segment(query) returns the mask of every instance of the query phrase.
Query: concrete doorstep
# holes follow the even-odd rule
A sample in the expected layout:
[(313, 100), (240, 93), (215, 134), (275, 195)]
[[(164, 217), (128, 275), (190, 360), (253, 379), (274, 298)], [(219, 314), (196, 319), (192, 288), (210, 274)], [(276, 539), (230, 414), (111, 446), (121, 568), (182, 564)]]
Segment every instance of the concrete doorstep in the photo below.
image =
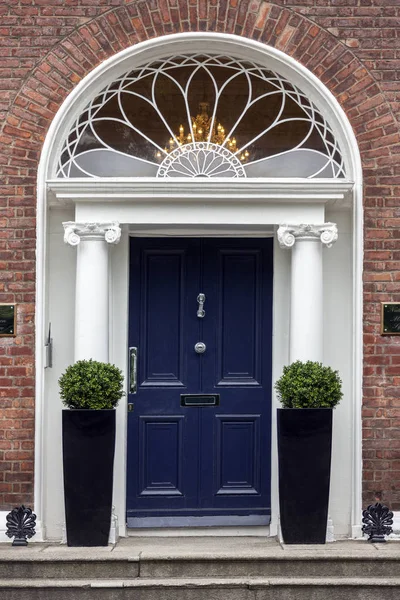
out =
[(288, 546), (266, 537), (231, 538), (187, 538), (134, 538), (121, 539), (117, 545), (100, 548), (71, 548), (54, 544), (31, 544), (25, 548), (15, 548), (10, 545), (0, 547), (0, 600), (102, 600), (236, 600), (352, 600), (400, 600), (400, 543), (370, 544), (365, 541), (348, 541), (319, 546)]

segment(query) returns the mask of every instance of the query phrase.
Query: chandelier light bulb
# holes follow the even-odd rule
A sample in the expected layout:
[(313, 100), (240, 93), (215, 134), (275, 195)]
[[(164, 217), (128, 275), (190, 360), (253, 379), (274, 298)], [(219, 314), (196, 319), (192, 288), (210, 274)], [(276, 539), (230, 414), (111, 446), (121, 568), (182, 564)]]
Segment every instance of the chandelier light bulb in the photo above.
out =
[[(177, 136), (169, 138), (169, 148), (164, 149), (165, 154), (171, 154), (177, 148), (183, 147), (187, 144), (195, 144), (199, 143), (214, 144), (218, 146), (227, 147), (231, 153), (236, 154), (240, 153), (239, 160), (246, 163), (249, 158), (250, 154), (247, 150), (244, 153), (237, 148), (237, 141), (235, 137), (231, 138), (226, 138), (225, 129), (221, 122), (217, 121), (216, 115), (214, 115), (214, 119), (209, 115), (210, 107), (208, 102), (204, 101), (199, 104), (199, 113), (194, 117), (190, 117), (192, 127), (191, 131), (186, 136), (184, 124), (180, 123)], [(155, 152), (156, 159), (163, 159), (161, 152)]]

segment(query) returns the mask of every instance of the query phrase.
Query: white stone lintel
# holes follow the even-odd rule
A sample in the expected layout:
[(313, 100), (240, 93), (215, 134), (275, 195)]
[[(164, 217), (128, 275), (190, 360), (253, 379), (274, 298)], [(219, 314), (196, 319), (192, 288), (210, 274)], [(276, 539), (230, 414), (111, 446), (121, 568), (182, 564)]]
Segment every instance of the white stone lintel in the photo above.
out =
[(286, 224), (282, 225), (278, 228), (277, 235), (279, 243), (282, 248), (292, 248), (297, 240), (308, 240), (315, 241), (319, 240), (323, 245), (329, 248), (335, 243), (338, 238), (338, 232), (336, 224), (328, 222), (330, 223), (318, 224), (308, 224), (292, 225)]
[(81, 223), (69, 221), (63, 223), (64, 231), (64, 242), (72, 246), (77, 246), (82, 240), (87, 241), (93, 240), (98, 241), (104, 241), (110, 244), (116, 244), (119, 242), (121, 235), (121, 229), (118, 222), (89, 222)]

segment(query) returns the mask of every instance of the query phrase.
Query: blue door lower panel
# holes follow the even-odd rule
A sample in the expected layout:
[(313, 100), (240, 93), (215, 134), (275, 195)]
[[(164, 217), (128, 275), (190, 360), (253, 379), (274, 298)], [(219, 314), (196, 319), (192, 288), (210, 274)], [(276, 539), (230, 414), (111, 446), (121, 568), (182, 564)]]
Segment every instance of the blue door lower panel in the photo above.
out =
[[(238, 517), (267, 521), (270, 511), (272, 260), (272, 239), (144, 239), (131, 239), (129, 346), (138, 347), (138, 393), (129, 397), (135, 408), (128, 416), (128, 484), (127, 511), (128, 525), (144, 526), (156, 516), (161, 523), (204, 521), (221, 524)], [(205, 295), (204, 318), (198, 316), (200, 292)], [(198, 341), (207, 345), (204, 353), (196, 353), (194, 347)]]

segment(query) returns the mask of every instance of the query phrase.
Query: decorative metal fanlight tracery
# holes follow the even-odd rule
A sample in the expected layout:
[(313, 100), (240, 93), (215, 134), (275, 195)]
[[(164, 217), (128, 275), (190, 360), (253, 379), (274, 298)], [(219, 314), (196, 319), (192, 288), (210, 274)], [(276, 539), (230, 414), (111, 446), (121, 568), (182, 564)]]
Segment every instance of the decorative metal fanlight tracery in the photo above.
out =
[[(126, 73), (111, 83), (91, 101), (73, 125), (60, 153), (57, 177), (145, 176), (150, 177), (271, 177), (277, 176), (314, 178), (319, 177), (337, 178), (345, 176), (343, 157), (332, 129), (320, 112), (302, 91), (280, 75), (251, 62), (218, 55), (183, 55), (152, 62)], [(197, 121), (200, 117), (207, 120), (200, 136)]]

